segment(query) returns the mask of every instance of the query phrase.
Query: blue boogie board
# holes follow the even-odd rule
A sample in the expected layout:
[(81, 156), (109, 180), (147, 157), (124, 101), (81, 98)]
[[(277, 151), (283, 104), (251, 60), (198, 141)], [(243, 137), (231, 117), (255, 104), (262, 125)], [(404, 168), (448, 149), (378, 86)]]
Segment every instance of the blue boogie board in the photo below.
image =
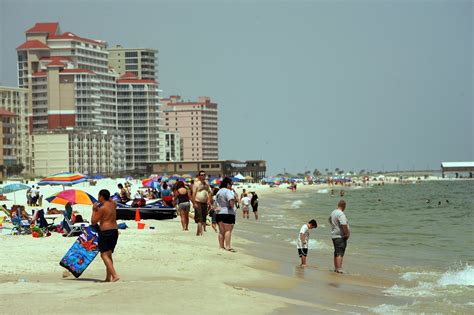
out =
[(97, 226), (88, 226), (77, 239), (72, 246), (61, 260), (60, 265), (65, 268), (69, 271), (77, 278), (84, 272), (97, 255), (99, 251), (98, 244), (99, 234), (99, 230)]

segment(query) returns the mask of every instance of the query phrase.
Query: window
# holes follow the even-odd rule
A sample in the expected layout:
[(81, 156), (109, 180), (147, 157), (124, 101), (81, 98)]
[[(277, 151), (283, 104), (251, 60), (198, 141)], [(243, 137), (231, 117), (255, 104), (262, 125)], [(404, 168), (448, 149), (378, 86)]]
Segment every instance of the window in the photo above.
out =
[(138, 56), (137, 52), (125, 52), (125, 57), (138, 57)]

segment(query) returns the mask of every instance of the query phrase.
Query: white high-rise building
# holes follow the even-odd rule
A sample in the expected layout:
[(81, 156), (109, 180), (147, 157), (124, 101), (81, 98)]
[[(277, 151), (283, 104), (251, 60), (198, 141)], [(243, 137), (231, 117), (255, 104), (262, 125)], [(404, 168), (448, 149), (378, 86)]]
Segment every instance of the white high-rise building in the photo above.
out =
[(126, 149), (126, 168), (130, 170), (145, 170), (146, 166), (145, 163), (164, 160), (165, 143), (160, 121), (161, 112), (159, 100), (159, 89), (156, 81), (139, 79), (133, 74), (129, 73), (125, 73), (117, 82), (118, 123), (120, 132), (125, 135)]

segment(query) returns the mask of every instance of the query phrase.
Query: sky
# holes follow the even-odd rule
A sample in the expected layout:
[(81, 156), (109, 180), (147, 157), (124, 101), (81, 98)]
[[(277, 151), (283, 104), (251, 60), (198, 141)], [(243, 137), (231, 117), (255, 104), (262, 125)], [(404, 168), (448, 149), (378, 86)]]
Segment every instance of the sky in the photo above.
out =
[(297, 1), (229, 1), (47, 1), (0, 0), (0, 85), (17, 86), (15, 48), (25, 40), (25, 31), (37, 22), (59, 22), (62, 32), (69, 31), (84, 37), (108, 41), (109, 46), (143, 47), (159, 49), (159, 82), (164, 96), (179, 94), (186, 100), (195, 100), (199, 96), (208, 96), (219, 105), (219, 158), (224, 159), (265, 159), (269, 174), (330, 169), (388, 171), (392, 170), (439, 169), (442, 161), (474, 161), (473, 40), (473, 3), (469, 1)]

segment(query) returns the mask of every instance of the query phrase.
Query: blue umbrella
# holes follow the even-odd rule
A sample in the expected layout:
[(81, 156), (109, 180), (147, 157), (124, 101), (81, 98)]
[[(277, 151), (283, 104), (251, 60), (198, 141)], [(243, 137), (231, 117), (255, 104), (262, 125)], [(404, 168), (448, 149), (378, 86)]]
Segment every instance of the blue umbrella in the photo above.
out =
[(0, 194), (3, 194), (14, 193), (14, 203), (16, 203), (16, 198), (15, 193), (16, 191), (25, 190), (30, 188), (30, 186), (20, 183), (13, 183), (15, 184), (10, 184), (5, 186), (2, 188), (0, 188)]

